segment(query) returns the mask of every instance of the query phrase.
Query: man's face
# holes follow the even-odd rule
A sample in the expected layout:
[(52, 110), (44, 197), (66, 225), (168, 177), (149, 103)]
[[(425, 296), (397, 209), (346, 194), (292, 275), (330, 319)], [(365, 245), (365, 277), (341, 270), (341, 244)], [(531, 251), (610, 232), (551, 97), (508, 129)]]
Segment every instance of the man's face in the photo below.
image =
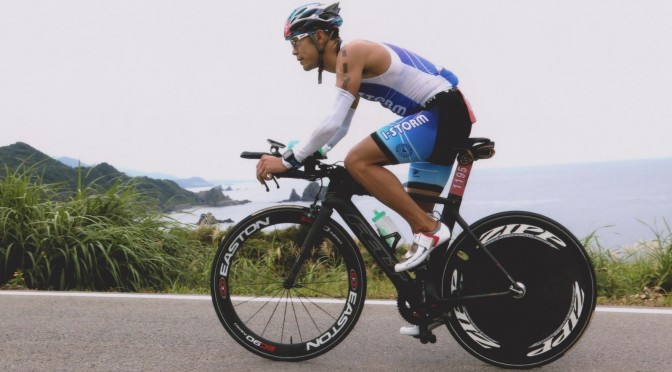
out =
[(310, 34), (306, 33), (293, 37), (290, 41), (292, 48), (292, 53), (303, 67), (304, 71), (309, 71), (317, 67), (318, 67), (318, 50), (310, 39), (312, 37), (317, 39), (317, 34)]

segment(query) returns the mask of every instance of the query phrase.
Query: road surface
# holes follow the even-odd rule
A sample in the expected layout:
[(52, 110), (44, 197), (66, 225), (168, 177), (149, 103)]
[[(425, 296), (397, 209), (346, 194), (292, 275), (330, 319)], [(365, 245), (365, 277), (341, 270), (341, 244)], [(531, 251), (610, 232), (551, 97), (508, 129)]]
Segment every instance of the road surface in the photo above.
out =
[[(221, 326), (208, 296), (152, 295), (58, 292), (0, 291), (0, 371), (212, 371), (250, 370), (259, 371), (394, 371), (398, 370), (451, 371), (478, 371), (499, 370), (476, 359), (460, 348), (445, 328), (435, 330), (438, 340), (436, 344), (423, 345), (415, 339), (399, 335), (398, 329), (403, 323), (392, 301), (368, 301), (358, 324), (348, 338), (329, 353), (312, 360), (296, 363), (273, 362), (253, 355), (234, 342)], [(580, 342), (563, 358), (537, 370), (550, 371), (669, 371), (672, 366), (672, 308), (656, 308), (598, 307), (590, 327)]]

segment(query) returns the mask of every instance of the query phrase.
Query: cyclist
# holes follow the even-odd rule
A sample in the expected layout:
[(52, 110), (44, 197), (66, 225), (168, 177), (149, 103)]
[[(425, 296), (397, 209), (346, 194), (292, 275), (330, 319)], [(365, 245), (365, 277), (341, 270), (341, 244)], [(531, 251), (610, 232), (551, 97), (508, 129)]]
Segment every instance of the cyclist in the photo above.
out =
[(285, 152), (282, 158), (265, 156), (257, 163), (257, 178), (261, 183), (271, 179), (272, 174), (301, 166), (301, 161), (318, 150), (328, 151), (340, 141), (347, 132), (360, 98), (379, 102), (401, 118), (377, 130), (353, 147), (346, 156), (345, 166), (354, 179), (364, 186), (370, 194), (401, 215), (409, 224), (414, 235), (413, 243), (404, 260), (395, 266), (397, 273), (417, 267), (426, 260), (433, 249), (450, 238), (450, 231), (446, 226), (431, 216), (434, 204), (413, 202), (396, 176), (382, 165), (410, 163), (407, 191), (439, 196), (448, 181), (456, 155), (453, 149), (463, 143), (469, 136), (474, 117), (469, 105), (457, 88), (458, 80), (454, 74), (405, 49), (393, 45), (363, 40), (354, 40), (346, 44), (340, 39), (339, 32), (342, 20), (338, 3), (328, 5), (313, 3), (294, 9), (285, 23), (284, 36), (291, 43), (292, 53), (306, 72), (318, 68), (318, 84), (324, 70), (336, 74), (335, 101), (327, 117), (312, 133), (308, 140)]

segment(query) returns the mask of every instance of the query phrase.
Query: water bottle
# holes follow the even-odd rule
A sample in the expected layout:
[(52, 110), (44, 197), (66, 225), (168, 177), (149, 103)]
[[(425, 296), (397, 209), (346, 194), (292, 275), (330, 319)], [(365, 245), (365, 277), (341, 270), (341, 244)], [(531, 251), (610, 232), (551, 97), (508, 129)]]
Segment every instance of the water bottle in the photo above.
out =
[(381, 237), (383, 237), (386, 241), (389, 246), (394, 249), (398, 246), (404, 242), (403, 238), (399, 232), (396, 225), (388, 215), (383, 211), (374, 210), (374, 215), (372, 219)]

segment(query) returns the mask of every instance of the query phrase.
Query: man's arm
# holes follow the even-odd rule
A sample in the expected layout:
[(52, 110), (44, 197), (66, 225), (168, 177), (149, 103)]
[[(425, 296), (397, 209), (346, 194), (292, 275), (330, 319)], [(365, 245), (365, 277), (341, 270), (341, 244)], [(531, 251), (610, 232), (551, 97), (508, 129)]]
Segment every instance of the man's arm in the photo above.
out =
[(351, 93), (356, 99), (353, 103), (351, 108), (355, 109), (359, 101), (359, 93), (365, 62), (365, 46), (359, 42), (355, 41), (342, 49), (339, 53), (336, 60), (336, 86)]
[(300, 162), (313, 153), (318, 150), (332, 138), (339, 131), (346, 119), (350, 108), (355, 100), (355, 97), (350, 93), (342, 89), (336, 88), (336, 97), (331, 111), (318, 128), (311, 134), (310, 139), (296, 147), (293, 152), (296, 159)]
[(364, 65), (365, 45), (354, 41), (352, 46), (349, 45), (340, 50), (337, 56), (335, 69), (336, 77), (336, 87), (337, 93), (334, 105), (330, 114), (324, 121), (311, 135), (309, 140), (294, 151), (294, 155), (299, 162), (325, 145), (332, 147), (342, 139), (347, 132), (359, 100), (358, 94), (361, 82)]

